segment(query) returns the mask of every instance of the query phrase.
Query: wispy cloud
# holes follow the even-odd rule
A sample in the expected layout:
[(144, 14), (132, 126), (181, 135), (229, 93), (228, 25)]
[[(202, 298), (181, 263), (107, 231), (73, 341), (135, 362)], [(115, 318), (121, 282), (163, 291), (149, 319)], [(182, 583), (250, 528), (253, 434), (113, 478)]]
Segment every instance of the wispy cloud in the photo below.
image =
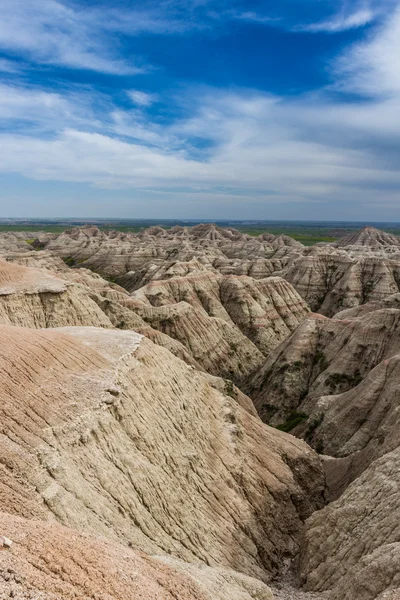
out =
[[(139, 89), (125, 90), (133, 104), (127, 109), (117, 105), (112, 98), (90, 88), (71, 88), (53, 92), (24, 84), (0, 86), (0, 171), (17, 173), (34, 180), (81, 182), (97, 188), (134, 190), (150, 195), (169, 194), (195, 200), (234, 198), (239, 202), (245, 198), (261, 204), (278, 201), (326, 203), (349, 197), (358, 207), (375, 200), (377, 189), (387, 204), (398, 202), (400, 175), (398, 168), (400, 150), (400, 76), (395, 57), (400, 53), (400, 9), (371, 31), (368, 39), (347, 49), (337, 64), (334, 74), (336, 89), (368, 94), (368, 99), (349, 102), (325, 89), (308, 95), (286, 98), (258, 91), (240, 90), (235, 91), (193, 87), (176, 97), (155, 96)], [(89, 58), (98, 69), (111, 69), (115, 59), (109, 48), (92, 39), (94, 28), (75, 14), (78, 9), (65, 13), (63, 7), (60, 14), (65, 25), (59, 30), (66, 35), (62, 44), (44, 36), (44, 48), (34, 38), (35, 32), (41, 32), (46, 20), (43, 16), (19, 38), (7, 42), (46, 61), (53, 50), (53, 59), (76, 65)], [(174, 103), (174, 118), (157, 120), (152, 114), (162, 103), (169, 108)], [(67, 45), (71, 40), (71, 35), (76, 36), (75, 63)], [(45, 2), (46, 15), (60, 6), (55, 0)], [(4, 43), (4, 30), (0, 23), (0, 43)], [(78, 20), (78, 31), (72, 32), (74, 20)], [(108, 22), (108, 27), (116, 29), (118, 24)], [(127, 66), (117, 63), (122, 70)], [(55, 32), (49, 27), (51, 37)]]
[(171, 2), (170, 0), (164, 0), (122, 4), (116, 3), (101, 3), (88, 5), (70, 0), (2, 0), (0, 27), (0, 49), (33, 62), (43, 65), (58, 65), (76, 69), (89, 70), (118, 75), (129, 75), (146, 72), (149, 67), (140, 56), (122, 57), (120, 50), (120, 36), (133, 37), (141, 33), (164, 34), (180, 34), (184, 32), (208, 27), (215, 19), (207, 7), (213, 2), (200, 2), (193, 0)]
[(335, 15), (331, 18), (326, 20), (310, 24), (297, 26), (295, 29), (301, 31), (305, 31), (317, 33), (320, 32), (335, 33), (358, 28), (363, 27), (375, 20), (376, 12), (368, 8), (362, 8), (350, 14), (345, 14), (341, 13)]
[(128, 90), (127, 94), (134, 104), (144, 107), (147, 107), (154, 103), (157, 99), (157, 95), (148, 93), (138, 90)]
[(0, 58), (0, 72), (5, 73), (17, 73), (23, 70), (23, 66), (19, 63), (18, 62), (2, 58)]
[[(323, 202), (338, 195), (351, 195), (354, 202), (373, 197), (374, 189), (386, 186), (386, 199), (400, 187), (400, 176), (397, 166), (397, 147), (392, 142), (400, 140), (400, 128), (394, 117), (399, 108), (399, 103), (390, 102), (360, 105), (334, 104), (321, 97), (309, 97), (294, 101), (252, 92), (230, 93), (210, 90), (200, 97), (196, 92), (192, 97), (193, 115), (166, 126), (160, 126), (146, 119), (145, 114), (116, 111), (104, 116), (102, 128), (97, 130), (86, 105), (86, 99), (53, 97), (39, 94), (9, 96), (2, 113), (4, 117), (15, 118), (24, 113), (44, 127), (39, 115), (40, 108), (47, 107), (52, 116), (53, 126), (59, 119), (59, 128), (50, 136), (43, 137), (34, 124), (18, 133), (6, 133), (0, 136), (0, 170), (18, 172), (33, 179), (84, 182), (100, 188), (142, 190), (165, 192), (172, 189), (176, 195), (201, 194), (212, 197), (220, 190), (219, 195), (249, 196), (260, 202), (280, 198), (294, 202), (303, 200)], [(203, 159), (193, 158), (190, 151), (191, 139), (201, 137), (211, 144)], [(63, 120), (62, 113), (70, 111), (71, 115)]]
[(235, 19), (250, 22), (262, 24), (268, 24), (275, 23), (279, 21), (279, 19), (255, 12), (251, 11), (247, 11), (243, 12), (232, 12), (228, 13)]
[(347, 89), (373, 96), (389, 95), (397, 97), (400, 93), (400, 72), (398, 64), (398, 57), (400, 53), (400, 3), (396, 10), (390, 11), (377, 30), (365, 41), (354, 45), (344, 53), (336, 62), (336, 75), (340, 77), (340, 84)]
[(31, 61), (43, 64), (61, 65), (74, 68), (117, 74), (131, 74), (142, 72), (144, 67), (132, 61), (121, 60), (116, 56), (112, 37), (105, 35), (105, 30), (113, 25), (104, 13), (80, 9), (56, 0), (25, 0), (19, 3), (12, 0), (3, 0), (2, 4), (0, 26), (0, 48), (11, 54), (22, 56)]

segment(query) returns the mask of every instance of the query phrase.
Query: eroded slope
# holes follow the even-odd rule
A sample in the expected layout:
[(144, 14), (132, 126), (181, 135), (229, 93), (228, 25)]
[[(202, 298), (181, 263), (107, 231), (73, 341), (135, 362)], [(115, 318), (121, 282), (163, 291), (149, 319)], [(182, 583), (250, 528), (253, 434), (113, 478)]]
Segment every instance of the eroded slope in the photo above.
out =
[(208, 380), (163, 349), (132, 332), (87, 328), (68, 328), (63, 331), (40, 331), (0, 327), (2, 436), (0, 445), (2, 472), (0, 488), (3, 510), (29, 517), (53, 519), (79, 530), (102, 535), (151, 553), (167, 553), (190, 562), (198, 561), (234, 569), (265, 580), (280, 570), (284, 556), (295, 555), (300, 543), (302, 520), (321, 504), (324, 485), (321, 465), (316, 455), (301, 441), (269, 428), (247, 412), (232, 398), (212, 387)]

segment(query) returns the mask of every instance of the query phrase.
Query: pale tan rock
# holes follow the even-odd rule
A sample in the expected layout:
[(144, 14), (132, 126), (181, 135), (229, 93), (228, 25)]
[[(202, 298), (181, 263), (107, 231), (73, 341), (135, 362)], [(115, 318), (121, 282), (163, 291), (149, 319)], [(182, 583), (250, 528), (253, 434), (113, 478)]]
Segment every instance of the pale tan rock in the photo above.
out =
[(13, 542), (12, 541), (10, 538), (4, 536), (0, 536), (0, 546), (4, 548), (11, 548)]
[(399, 560), (400, 556), (400, 528), (399, 509), (400, 471), (398, 467), (400, 455), (398, 448), (371, 464), (367, 470), (357, 479), (350, 486), (338, 500), (322, 510), (315, 513), (307, 522), (306, 542), (302, 555), (302, 577), (307, 590), (332, 590), (331, 600), (375, 600), (386, 592), (395, 598), (400, 584)]
[(294, 432), (304, 434), (309, 442), (314, 443), (316, 439), (315, 433), (318, 429), (326, 409), (318, 410), (318, 402), (323, 397), (341, 394), (356, 387), (379, 363), (394, 356), (400, 352), (400, 311), (396, 309), (384, 309), (371, 312), (358, 319), (350, 320), (329, 319), (318, 315), (310, 315), (291, 336), (273, 351), (262, 368), (250, 378), (244, 388), (252, 398), (261, 417), (267, 422), (277, 425), (285, 422), (293, 412), (304, 414), (306, 419)]
[(54, 272), (62, 271), (64, 273), (70, 270), (68, 267), (60, 257), (54, 255), (47, 251), (33, 251), (15, 252), (5, 252), (1, 253), (1, 259), (13, 263), (26, 267), (45, 269)]
[(328, 316), (332, 316), (340, 311), (356, 307), (371, 301), (379, 302), (391, 295), (399, 292), (400, 258), (400, 238), (372, 228), (367, 227), (335, 244), (317, 245), (304, 250), (297, 258), (293, 258), (281, 271), (274, 273), (285, 277), (306, 301), (313, 310)]
[(391, 308), (400, 309), (400, 293), (396, 293), (387, 297), (382, 300), (378, 300), (369, 302), (351, 309), (347, 309), (335, 314), (333, 318), (341, 320), (352, 319), (361, 317), (368, 313), (373, 311), (387, 308)]
[[(0, 323), (32, 327), (58, 327), (72, 325), (114, 327), (142, 332), (148, 337), (192, 365), (216, 375), (238, 380), (259, 367), (264, 359), (259, 351), (232, 323), (210, 318), (204, 310), (197, 311), (186, 303), (158, 309), (148, 308), (146, 304), (128, 296), (125, 291), (117, 286), (112, 287), (101, 277), (85, 269), (67, 269), (60, 273), (62, 280), (47, 270), (27, 268), (6, 262), (0, 262)], [(76, 282), (72, 286), (69, 281)]]
[(371, 301), (380, 301), (400, 291), (398, 285), (400, 270), (400, 260), (390, 260), (386, 257), (366, 256), (361, 255), (353, 259), (348, 252), (343, 250), (333, 251), (324, 247), (311, 249), (280, 274), (291, 283), (312, 309), (328, 316), (332, 316), (341, 311), (359, 306)]
[(53, 293), (60, 293), (65, 291), (67, 286), (64, 282), (47, 272), (42, 270), (25, 268), (16, 264), (12, 264), (4, 261), (0, 261), (0, 296), (5, 296), (15, 294), (26, 294)]
[(304, 442), (267, 427), (241, 407), (236, 400), (212, 387), (207, 379), (165, 350), (133, 332), (91, 328), (70, 328), (38, 331), (2, 326), (0, 330), (0, 387), (2, 414), (0, 445), (0, 497), (3, 510), (19, 515), (56, 521), (79, 530), (127, 543), (148, 553), (167, 553), (183, 560), (227, 568), (266, 580), (281, 570), (283, 556), (295, 556), (301, 538), (302, 520), (321, 504), (324, 485), (320, 461)]
[(261, 366), (264, 362), (264, 356), (250, 340), (246, 337), (232, 324), (222, 319), (208, 316), (205, 311), (194, 307), (186, 302), (158, 307), (144, 307), (137, 310), (140, 317), (154, 328), (158, 330), (181, 343), (187, 350), (197, 364), (210, 374), (239, 381)]
[(274, 600), (270, 589), (261, 582), (228, 570), (210, 568), (204, 565), (189, 565), (177, 560), (153, 557), (104, 539), (96, 539), (56, 524), (26, 520), (0, 512), (0, 526), (12, 534), (16, 541), (11, 552), (0, 552), (0, 593), (4, 598), (52, 600), (91, 600), (95, 598), (106, 600), (223, 600), (228, 597), (232, 600)]
[[(290, 284), (279, 278), (273, 278), (258, 280), (243, 276), (225, 276), (209, 273), (201, 273), (196, 275), (169, 279), (164, 281), (154, 281), (132, 294), (132, 298), (151, 307), (166, 307), (182, 302), (187, 303), (206, 315), (224, 320), (231, 325), (236, 325), (240, 331), (254, 343), (263, 354), (267, 354), (289, 335), (305, 317), (309, 311), (307, 306)], [(144, 319), (146, 310), (138, 307), (138, 312)], [(153, 310), (154, 315), (158, 311)]]
[(365, 226), (360, 230), (347, 236), (342, 238), (336, 245), (340, 247), (348, 248), (349, 247), (355, 246), (371, 248), (386, 248), (394, 246), (400, 247), (400, 239), (396, 236), (377, 229), (371, 226)]
[[(227, 268), (229, 273), (255, 275), (259, 272), (263, 278), (271, 273), (271, 264), (273, 270), (281, 269), (288, 265), (291, 255), (299, 256), (304, 246), (284, 236), (253, 237), (229, 228), (223, 229), (211, 224), (202, 224), (192, 228), (176, 227), (166, 230), (159, 228), (150, 228), (138, 234), (109, 231), (101, 231), (95, 227), (79, 227), (66, 231), (58, 236), (50, 238), (42, 244), (53, 253), (66, 259), (71, 259), (85, 267), (89, 267), (109, 279), (119, 277), (130, 290), (136, 289), (148, 281), (152, 274), (157, 278), (157, 272), (167, 261), (170, 266), (197, 261), (212, 271), (219, 268)], [(246, 261), (247, 265), (244, 269), (239, 261)], [(252, 268), (252, 262), (258, 263), (258, 267)]]
[(111, 328), (112, 324), (95, 302), (90, 299), (83, 287), (70, 285), (69, 283), (44, 269), (33, 269), (6, 262), (0, 260), (0, 323), (10, 325), (30, 327), (54, 327), (70, 325), (89, 325)]

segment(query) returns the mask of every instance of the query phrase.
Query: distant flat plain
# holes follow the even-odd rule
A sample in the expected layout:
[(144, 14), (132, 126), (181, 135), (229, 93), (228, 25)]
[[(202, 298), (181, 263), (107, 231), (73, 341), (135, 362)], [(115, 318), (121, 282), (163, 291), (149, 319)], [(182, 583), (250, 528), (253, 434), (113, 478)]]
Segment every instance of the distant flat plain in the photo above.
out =
[(167, 229), (176, 225), (187, 226), (194, 226), (200, 223), (212, 222), (221, 227), (232, 227), (250, 235), (256, 236), (266, 232), (276, 235), (285, 234), (301, 242), (307, 246), (322, 242), (334, 242), (366, 225), (370, 225), (400, 237), (400, 223), (376, 222), (347, 222), (343, 221), (333, 222), (317, 221), (237, 220), (215, 220), (205, 219), (201, 220), (177, 219), (102, 219), (98, 218), (76, 219), (72, 218), (64, 219), (44, 219), (0, 219), (0, 231), (27, 232), (27, 239), (34, 237), (35, 232), (44, 231), (54, 233), (59, 233), (71, 227), (91, 224), (103, 229), (110, 229), (122, 231), (139, 232), (145, 228), (158, 225)]

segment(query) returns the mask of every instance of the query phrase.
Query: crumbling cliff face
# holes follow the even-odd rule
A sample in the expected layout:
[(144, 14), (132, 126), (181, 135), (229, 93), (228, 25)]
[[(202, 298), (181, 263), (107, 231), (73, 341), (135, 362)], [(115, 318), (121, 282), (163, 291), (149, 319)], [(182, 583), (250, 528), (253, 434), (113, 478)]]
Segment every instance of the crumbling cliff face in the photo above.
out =
[(244, 276), (221, 276), (217, 274), (203, 273), (198, 275), (175, 278), (150, 283), (132, 294), (133, 298), (153, 307), (163, 307), (166, 312), (167, 307), (180, 302), (188, 303), (206, 315), (224, 320), (229, 324), (235, 326), (256, 345), (265, 356), (292, 332), (308, 313), (308, 307), (289, 283), (279, 277), (257, 280)]
[[(46, 268), (27, 268), (15, 263), (0, 261), (0, 323), (30, 327), (97, 326), (108, 328), (132, 329), (141, 333), (170, 350), (188, 363), (217, 376), (221, 376), (238, 382), (261, 366), (264, 361), (264, 352), (273, 347), (307, 314), (307, 306), (285, 281), (277, 280), (255, 282), (249, 278), (236, 281), (235, 277), (224, 278), (207, 273), (200, 276), (176, 278), (151, 284), (130, 297), (126, 291), (85, 269), (69, 269), (65, 267), (54, 273)], [(224, 297), (227, 309), (223, 306), (220, 296)]]
[(241, 407), (229, 390), (219, 391), (202, 374), (136, 333), (94, 328), (67, 328), (41, 331), (2, 326), (0, 330), (2, 419), (0, 494), (4, 511), (24, 517), (53, 521), (92, 534), (102, 535), (150, 554), (168, 554), (189, 562), (198, 562), (231, 569), (266, 580), (280, 571), (284, 556), (296, 553), (301, 540), (302, 522), (323, 503), (324, 480), (320, 461), (304, 442), (267, 427)]
[(43, 269), (35, 269), (23, 267), (16, 264), (0, 261), (0, 323), (19, 326), (34, 327), (54, 327), (66, 325), (90, 325), (104, 327), (112, 327), (111, 321), (107, 317), (79, 286), (74, 286)]
[(319, 399), (324, 396), (339, 395), (358, 386), (376, 366), (400, 352), (400, 339), (398, 334), (400, 325), (400, 311), (396, 309), (384, 309), (368, 313), (362, 317), (352, 320), (329, 319), (316, 315), (310, 315), (295, 331), (292, 335), (273, 351), (260, 371), (251, 376), (246, 386), (260, 414), (265, 421), (277, 424), (284, 422), (293, 411), (304, 412), (308, 416), (316, 409)]
[(370, 600), (399, 597), (400, 587), (399, 561), (400, 557), (399, 528), (399, 447), (374, 462), (348, 488), (340, 498), (321, 511), (315, 513), (308, 521), (305, 545), (302, 555), (302, 570), (303, 582), (307, 590), (331, 590), (330, 599), (335, 600), (350, 600), (357, 599)]
[(53, 600), (84, 600), (95, 598), (111, 600), (124, 600), (128, 598), (136, 598), (164, 600), (225, 600), (227, 593), (230, 600), (273, 600), (273, 595), (267, 586), (260, 581), (230, 570), (208, 567), (204, 565), (190, 565), (172, 557), (152, 557), (129, 547), (101, 538), (86, 535), (54, 523), (30, 520), (0, 512), (0, 529), (12, 542), (11, 549), (0, 549), (0, 593), (5, 598)]
[(368, 227), (339, 243), (306, 248), (284, 236), (249, 237), (234, 230), (203, 225), (192, 228), (151, 228), (139, 234), (100, 231), (96, 228), (77, 228), (60, 235), (40, 235), (35, 243), (13, 235), (0, 235), (0, 501), (0, 595), (30, 600), (34, 596), (44, 600), (72, 599), (225, 600), (396, 600), (399, 596), (399, 411), (400, 244), (396, 238)]

